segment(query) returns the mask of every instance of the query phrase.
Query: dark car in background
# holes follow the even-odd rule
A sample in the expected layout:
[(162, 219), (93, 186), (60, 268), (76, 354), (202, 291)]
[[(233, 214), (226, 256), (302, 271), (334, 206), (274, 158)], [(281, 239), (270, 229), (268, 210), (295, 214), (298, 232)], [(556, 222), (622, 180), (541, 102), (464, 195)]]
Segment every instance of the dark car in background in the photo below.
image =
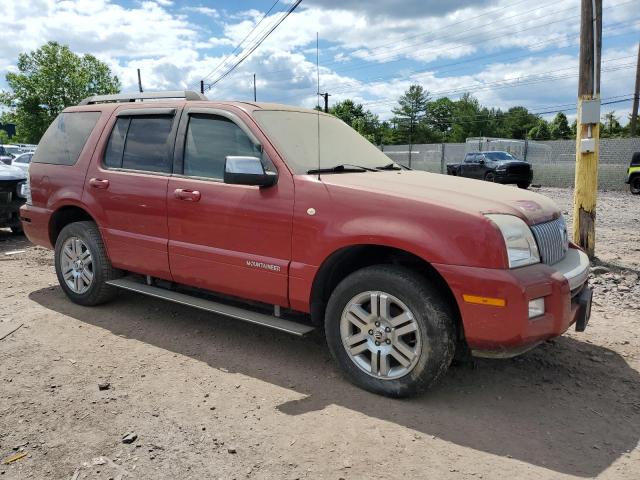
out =
[(520, 160), (508, 152), (502, 151), (467, 152), (463, 163), (447, 164), (447, 174), (451, 175), (484, 180), (497, 183), (508, 184), (516, 184), (521, 188), (525, 189), (529, 187), (532, 181), (533, 176), (533, 172), (531, 164)]
[(22, 231), (22, 227), (19, 215), (19, 208), (26, 202), (27, 190), (28, 186), (26, 181), (27, 175), (22, 169), (0, 163), (0, 228), (10, 228), (14, 233), (18, 233)]

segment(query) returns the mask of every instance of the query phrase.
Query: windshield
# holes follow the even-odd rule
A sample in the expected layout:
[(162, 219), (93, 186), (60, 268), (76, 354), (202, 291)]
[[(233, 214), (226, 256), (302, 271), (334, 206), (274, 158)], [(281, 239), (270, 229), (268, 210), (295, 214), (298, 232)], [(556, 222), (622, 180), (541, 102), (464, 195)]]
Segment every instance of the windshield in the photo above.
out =
[(254, 117), (262, 129), (266, 132), (295, 174), (305, 174), (310, 170), (318, 169), (318, 118), (320, 129), (320, 168), (327, 169), (343, 164), (368, 168), (382, 167), (391, 163), (390, 159), (372, 144), (353, 129), (337, 118), (324, 114), (318, 115), (312, 112), (259, 110), (254, 112)]
[(484, 155), (488, 160), (494, 161), (517, 160), (519, 160), (517, 158), (510, 154), (506, 152), (485, 152)]

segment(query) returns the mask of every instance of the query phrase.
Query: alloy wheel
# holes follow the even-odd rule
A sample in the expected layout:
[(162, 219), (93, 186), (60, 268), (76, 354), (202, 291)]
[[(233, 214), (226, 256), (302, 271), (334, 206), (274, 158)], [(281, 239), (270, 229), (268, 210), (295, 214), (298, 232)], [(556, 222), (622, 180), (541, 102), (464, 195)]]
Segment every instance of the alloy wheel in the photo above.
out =
[(77, 237), (73, 236), (68, 238), (63, 244), (61, 251), (60, 265), (63, 279), (70, 290), (77, 294), (84, 294), (90, 287), (94, 278), (92, 254), (84, 241)]
[(419, 360), (422, 349), (420, 326), (413, 314), (407, 306), (395, 296), (381, 291), (366, 291), (355, 296), (346, 305), (341, 316), (340, 331), (343, 345), (350, 359), (362, 370), (373, 377), (384, 380), (392, 380), (409, 374)]

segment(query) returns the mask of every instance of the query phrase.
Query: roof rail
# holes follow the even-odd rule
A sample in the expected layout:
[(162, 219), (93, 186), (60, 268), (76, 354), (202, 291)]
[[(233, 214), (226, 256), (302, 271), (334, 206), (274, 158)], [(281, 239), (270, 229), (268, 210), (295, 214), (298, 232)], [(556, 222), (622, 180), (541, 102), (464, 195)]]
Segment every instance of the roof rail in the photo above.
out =
[(143, 92), (139, 93), (127, 94), (99, 95), (88, 97), (82, 100), (78, 105), (88, 105), (100, 103), (109, 103), (132, 102), (153, 99), (175, 99), (198, 100), (208, 100), (205, 95), (195, 91), (187, 90), (183, 91)]

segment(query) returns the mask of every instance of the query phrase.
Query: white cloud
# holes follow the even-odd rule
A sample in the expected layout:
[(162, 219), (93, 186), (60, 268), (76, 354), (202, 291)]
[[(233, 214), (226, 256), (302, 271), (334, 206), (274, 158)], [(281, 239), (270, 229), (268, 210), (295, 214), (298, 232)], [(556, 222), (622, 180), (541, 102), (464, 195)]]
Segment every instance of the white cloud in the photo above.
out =
[[(487, 105), (505, 108), (519, 103), (532, 108), (564, 102), (575, 97), (575, 79), (558, 78), (551, 83), (530, 83), (510, 88), (493, 88), (489, 84), (566, 67), (575, 74), (576, 57), (557, 52), (544, 56), (545, 50), (571, 44), (577, 39), (579, 6), (577, 0), (559, 0), (533, 4), (528, 1), (500, 0), (454, 0), (445, 3), (432, 0), (407, 0), (400, 9), (397, 3), (380, 0), (365, 2), (352, 0), (310, 0), (303, 2), (243, 64), (210, 93), (217, 98), (252, 98), (252, 73), (257, 73), (259, 99), (312, 106), (316, 104), (315, 38), (318, 31), (321, 39), (321, 90), (332, 93), (331, 103), (348, 97), (368, 104), (373, 111), (387, 117), (393, 102), (414, 81), (434, 92), (468, 89)], [(253, 9), (229, 12), (201, 4), (177, 7), (169, 0), (144, 1), (128, 8), (105, 0), (31, 0), (8, 0), (0, 22), (4, 42), (0, 44), (0, 76), (14, 68), (18, 53), (35, 49), (49, 39), (67, 44), (77, 53), (91, 53), (108, 62), (123, 84), (123, 90), (134, 90), (137, 84), (136, 69), (141, 68), (144, 89), (194, 88), (225, 56), (219, 52), (228, 52), (246, 36), (265, 13)], [(629, 21), (638, 16), (633, 1), (605, 0), (605, 24), (627, 22), (611, 32), (640, 31), (638, 24), (629, 26)], [(603, 72), (603, 97), (631, 91), (627, 71)], [(248, 43), (275, 22), (281, 12), (272, 12), (249, 39)], [(215, 20), (208, 27), (195, 23), (189, 12)], [(444, 66), (427, 69), (434, 60)], [(505, 49), (517, 48), (521, 50), (504, 55)]]

